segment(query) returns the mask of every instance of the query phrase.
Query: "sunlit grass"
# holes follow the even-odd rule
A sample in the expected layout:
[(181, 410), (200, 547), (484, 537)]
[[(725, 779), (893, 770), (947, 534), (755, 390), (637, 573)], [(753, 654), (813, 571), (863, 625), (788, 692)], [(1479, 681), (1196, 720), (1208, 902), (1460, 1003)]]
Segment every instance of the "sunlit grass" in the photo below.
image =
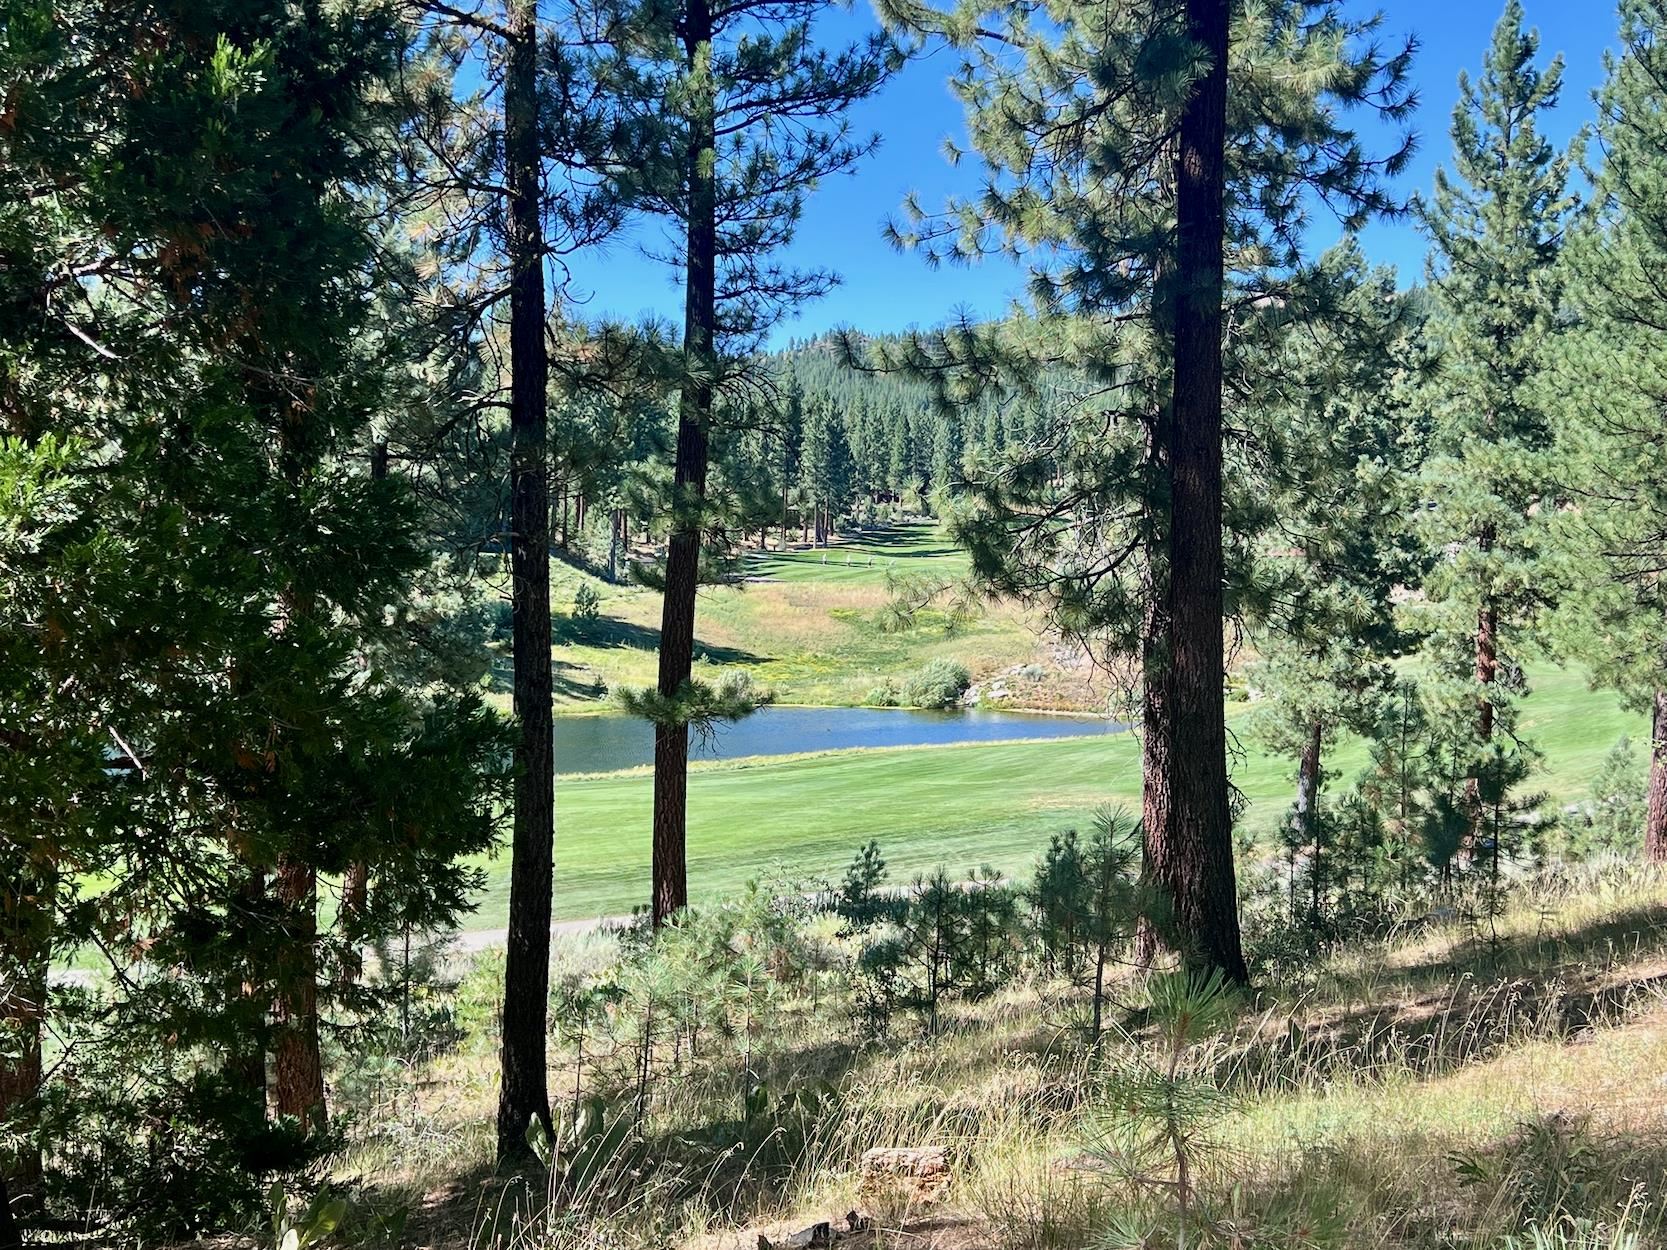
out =
[[(1504, 1250), (1508, 1236), (1578, 1218), (1593, 1221), (1605, 1247), (1620, 1220), (1648, 1245), (1661, 1244), (1667, 1147), (1659, 1095), (1667, 1061), (1667, 928), (1638, 918), (1667, 916), (1667, 876), (1620, 865), (1550, 881), (1518, 896), (1501, 921), (1501, 940), (1480, 943), (1462, 923), (1435, 924), (1414, 935), (1358, 940), (1314, 967), (1302, 986), (1265, 982), (1226, 1035), (1207, 1046), (1236, 1102), (1200, 1179), (1216, 1217), (1247, 1231), (1242, 1243), (1226, 1232), (1208, 1244)], [(776, 1237), (861, 1206), (882, 1225), (875, 1244), (951, 1250), (1041, 1250), (1094, 1244), (1130, 1195), (1084, 1161), (1090, 1122), (1105, 1113), (1099, 1064), (1142, 1044), (1138, 1012), (1099, 1058), (1082, 1041), (1070, 987), (1019, 981), (985, 1002), (953, 1004), (931, 1034), (914, 1018), (897, 1018), (884, 1044), (864, 1044), (832, 986), (827, 1001), (790, 1003), (750, 1048), (752, 1077), (776, 1091), (831, 1081), (838, 1101), (804, 1141), (787, 1172), (749, 1189), (741, 1205), (710, 1205), (672, 1173), (642, 1177), (638, 1203), (575, 1220), (535, 1216), (520, 1225), (521, 1244), (546, 1250), (599, 1246), (753, 1247), (760, 1231)], [(417, 1244), (451, 1244), (507, 1217), (506, 1189), (488, 1181), (493, 1051), (488, 1039), (443, 1061), (416, 1087), (402, 1133), (362, 1145), (343, 1166), (431, 1209)], [(666, 1142), (734, 1117), (742, 1083), (734, 1046), (716, 1045), (698, 1061), (660, 1054), (648, 1132)], [(944, 1202), (924, 1208), (877, 1203), (857, 1190), (858, 1161), (868, 1147), (943, 1145), (953, 1161), (954, 1182)], [(1265, 1242), (1249, 1233), (1294, 1202), (1315, 1217), (1308, 1236)], [(1342, 1025), (1370, 1008), (1396, 1037), (1371, 1064), (1361, 1062), (1360, 1037)], [(557, 1044), (551, 1087), (565, 1100), (572, 1053)], [(603, 938), (582, 938), (573, 958), (597, 960)], [(1594, 1016), (1583, 1005), (1617, 986), (1627, 988)], [(1117, 998), (1137, 1006), (1139, 985), (1123, 982)], [(1260, 1050), (1272, 1065), (1243, 1062)]]

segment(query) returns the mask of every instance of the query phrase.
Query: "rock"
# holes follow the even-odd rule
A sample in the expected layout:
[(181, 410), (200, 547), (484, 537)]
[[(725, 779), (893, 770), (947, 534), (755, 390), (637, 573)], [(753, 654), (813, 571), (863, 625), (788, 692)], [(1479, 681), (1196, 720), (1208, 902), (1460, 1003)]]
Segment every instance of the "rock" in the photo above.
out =
[(914, 1148), (877, 1148), (866, 1151), (861, 1158), (859, 1192), (870, 1197), (883, 1194), (915, 1201), (936, 1201), (950, 1184), (951, 1176), (947, 1153), (943, 1147), (918, 1147)]
[(833, 1240), (833, 1232), (830, 1221), (822, 1221), (774, 1242), (761, 1232), (757, 1238), (757, 1250), (807, 1250), (830, 1246)]

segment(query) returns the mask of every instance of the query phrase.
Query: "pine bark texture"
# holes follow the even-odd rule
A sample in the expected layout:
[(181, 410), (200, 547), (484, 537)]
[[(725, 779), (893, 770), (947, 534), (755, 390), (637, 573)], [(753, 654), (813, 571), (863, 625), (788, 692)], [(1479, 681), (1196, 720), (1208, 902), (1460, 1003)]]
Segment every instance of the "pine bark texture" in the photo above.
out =
[(279, 1116), (294, 1117), (307, 1127), (323, 1127), (326, 1111), (318, 1016), (316, 897), (316, 872), (309, 864), (288, 858), (280, 861), (274, 885), (286, 919), (286, 937), (279, 959), (276, 1004), (274, 1105)]
[(527, 1154), (526, 1131), (534, 1119), (553, 1135), (547, 1086), (546, 1035), (554, 831), (554, 779), (549, 561), (550, 536), (546, 396), (548, 381), (537, 103), (537, 0), (511, 0), (509, 64), (505, 87), (508, 252), (510, 268), (512, 615), (514, 704), (518, 724), (510, 892), (504, 991), (497, 1153), (501, 1161)]
[(51, 882), (27, 871), (0, 891), (0, 950), (4, 951), (5, 982), (0, 985), (0, 1023), (9, 1043), (0, 1066), (0, 1132), (17, 1135), (19, 1143), (15, 1149), (0, 1150), (0, 1178), (17, 1198), (38, 1199), (43, 1180), (42, 1161), (35, 1134), (43, 1076), (42, 1030), (46, 1012), (48, 957), (54, 890)]
[(1647, 798), (1644, 845), (1647, 861), (1658, 863), (1667, 862), (1667, 687), (1659, 687), (1653, 692), (1651, 745), (1647, 787)]
[[(686, 373), (681, 389), (673, 489), (673, 526), (668, 545), (659, 652), (658, 691), (664, 700), (673, 700), (691, 677), (703, 516), (709, 458), (708, 438), (715, 390), (716, 302), (716, 191), (714, 167), (713, 101), (709, 93), (692, 114), (685, 157), (688, 198), (684, 348)], [(680, 721), (655, 725), (654, 786), (652, 829), (652, 921), (656, 928), (688, 904), (686, 860), (688, 724)], [(705, 0), (691, 0), (684, 13), (683, 34), (688, 66), (695, 67), (712, 37), (712, 13)]]
[(1187, 0), (1188, 33), (1210, 62), (1181, 114), (1176, 172), (1177, 241), (1173, 395), (1166, 444), (1171, 490), (1166, 598), (1168, 643), (1160, 701), (1167, 734), (1158, 734), (1158, 750), (1167, 750), (1167, 810), (1155, 830), (1148, 830), (1148, 877), (1167, 905), (1166, 936), (1189, 968), (1217, 968), (1237, 983), (1249, 980), (1241, 949), (1232, 849), (1223, 694), (1224, 670), (1222, 511), (1222, 306), (1224, 282), (1225, 150), (1229, 0)]

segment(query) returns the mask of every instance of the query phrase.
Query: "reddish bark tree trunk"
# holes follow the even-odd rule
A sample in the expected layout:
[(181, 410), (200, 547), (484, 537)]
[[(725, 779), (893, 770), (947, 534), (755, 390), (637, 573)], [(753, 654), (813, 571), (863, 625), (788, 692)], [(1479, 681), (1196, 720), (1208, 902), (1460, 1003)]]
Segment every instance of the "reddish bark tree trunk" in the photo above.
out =
[(1655, 863), (1667, 862), (1667, 687), (1656, 688), (1653, 695), (1651, 746), (1647, 791), (1647, 804), (1644, 842), (1646, 859)]
[(316, 873), (310, 865), (286, 858), (277, 866), (276, 891), (284, 910), (286, 939), (279, 958), (276, 1002), (275, 1103), (279, 1116), (292, 1116), (308, 1127), (323, 1127), (326, 1117), (318, 1016), (316, 925)]
[(1225, 735), (1222, 514), (1222, 304), (1224, 280), (1225, 150), (1229, 0), (1187, 0), (1188, 34), (1210, 61), (1181, 114), (1176, 169), (1177, 236), (1173, 398), (1167, 444), (1171, 490), (1169, 515), (1167, 720), (1170, 727), (1167, 819), (1149, 843), (1151, 880), (1167, 900), (1172, 941), (1190, 968), (1217, 968), (1237, 983), (1249, 980), (1241, 949), (1233, 860)]
[(36, 1132), (43, 1075), (42, 1033), (48, 989), (47, 978), (55, 890), (52, 882), (26, 871), (0, 892), (0, 991), (0, 1028), (7, 1036), (6, 1058), (0, 1062), (0, 1130), (18, 1137), (16, 1149), (0, 1150), (0, 1180), (8, 1185), (14, 1199), (38, 1200), (44, 1176)]
[[(685, 367), (688, 371), (681, 388), (673, 493), (673, 517), (668, 549), (659, 656), (658, 691), (664, 699), (673, 699), (691, 677), (700, 552), (709, 453), (708, 438), (715, 389), (716, 347), (716, 190), (712, 154), (715, 143), (712, 99), (694, 108), (685, 155), (689, 193), (686, 245)], [(652, 842), (652, 920), (656, 928), (687, 904), (686, 855), (688, 724), (656, 724)], [(695, 65), (712, 36), (712, 13), (705, 0), (691, 0), (685, 11), (682, 35), (689, 65)]]
[(510, 262), (512, 611), (514, 706), (518, 727), (513, 808), (512, 857), (502, 1025), (501, 1080), (497, 1122), (497, 1154), (500, 1161), (524, 1157), (530, 1150), (525, 1134), (535, 1119), (553, 1137), (547, 1082), (546, 1037), (554, 827), (554, 781), (550, 593), (550, 524), (546, 399), (548, 375), (543, 274), (545, 244), (542, 230), (537, 100), (538, 96), (537, 0), (512, 0), (509, 12), (511, 33), (505, 91), (508, 248)]
[[(1149, 885), (1155, 885), (1154, 868), (1163, 855), (1171, 806), (1169, 766), (1171, 730), (1167, 694), (1168, 673), (1167, 536), (1162, 533), (1149, 542), (1149, 580), (1142, 638), (1142, 806), (1143, 872)], [(1142, 967), (1150, 966), (1168, 940), (1167, 916), (1141, 916), (1136, 935), (1136, 960)], [(1164, 466), (1163, 440), (1166, 436), (1166, 414), (1161, 414), (1153, 428), (1152, 443), (1148, 453), (1154, 466)]]

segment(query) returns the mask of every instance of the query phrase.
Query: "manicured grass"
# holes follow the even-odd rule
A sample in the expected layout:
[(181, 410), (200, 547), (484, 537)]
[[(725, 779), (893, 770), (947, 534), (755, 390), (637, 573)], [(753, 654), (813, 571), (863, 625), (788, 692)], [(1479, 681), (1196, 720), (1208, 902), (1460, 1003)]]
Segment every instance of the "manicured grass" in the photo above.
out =
[(948, 578), (962, 576), (969, 566), (967, 557), (931, 523), (907, 523), (874, 529), (834, 543), (827, 548), (749, 553), (745, 565), (747, 575), (791, 582), (812, 582), (843, 585), (854, 584), (884, 585), (889, 576)]
[[(691, 892), (696, 899), (730, 895), (746, 880), (779, 866), (794, 876), (837, 876), (861, 844), (878, 839), (895, 881), (942, 863), (957, 873), (986, 863), (1008, 872), (1028, 870), (1053, 833), (1083, 822), (1099, 803), (1139, 803), (1139, 748), (1132, 735), (1003, 744), (873, 750), (695, 766), (690, 779), (688, 848)], [(558, 917), (572, 918), (625, 913), (646, 899), (652, 783), (645, 771), (559, 781), (555, 900)], [(1577, 673), (1553, 670), (1536, 675), (1522, 730), (1546, 753), (1546, 767), (1531, 783), (1558, 805), (1584, 797), (1607, 751), (1623, 733), (1640, 740), (1644, 718), (1623, 712), (1608, 693), (1589, 691)], [(1289, 804), (1292, 765), (1260, 752), (1244, 732), (1242, 704), (1231, 709), (1246, 755), (1235, 764), (1234, 781), (1251, 801), (1245, 820), (1252, 829), (1267, 830)], [(503, 926), (507, 899), (507, 857), (490, 864), (491, 882), (467, 928), (494, 929)], [(1356, 743), (1336, 751), (1329, 764), (1344, 786), (1366, 757)]]

